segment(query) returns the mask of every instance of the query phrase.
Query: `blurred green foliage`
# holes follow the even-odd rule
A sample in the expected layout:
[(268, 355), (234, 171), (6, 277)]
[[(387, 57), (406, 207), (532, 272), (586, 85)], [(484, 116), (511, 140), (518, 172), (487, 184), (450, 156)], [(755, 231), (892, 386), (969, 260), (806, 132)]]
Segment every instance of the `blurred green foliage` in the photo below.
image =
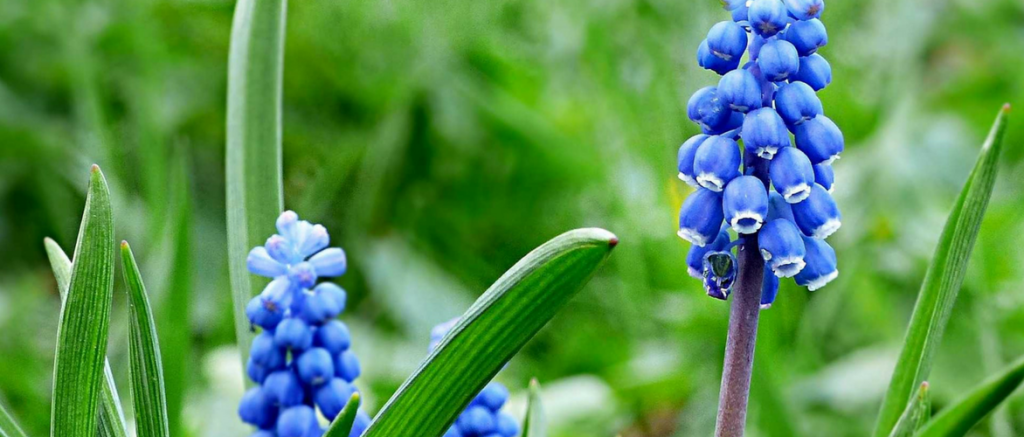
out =
[[(695, 65), (694, 50), (710, 25), (727, 17), (714, 0), (536, 0), (475, 2), (292, 1), (289, 9), (284, 87), (285, 203), (305, 218), (323, 223), (351, 259), (350, 273), (339, 282), (351, 293), (346, 313), (366, 372), (360, 383), (374, 412), (426, 355), (429, 326), (461, 313), (489, 284), (529, 250), (570, 227), (600, 226), (614, 231), (622, 242), (611, 261), (577, 299), (528, 345), (499, 378), (515, 389), (520, 408), (532, 375), (544, 384), (544, 400), (553, 436), (707, 436), (713, 428), (728, 306), (704, 297), (699, 284), (684, 273), (687, 244), (675, 237), (675, 215), (687, 189), (675, 176), (675, 150), (697, 128), (685, 119), (685, 101), (693, 91), (718, 80)], [(47, 426), (59, 300), (41, 242), (46, 235), (73, 249), (90, 163), (100, 163), (112, 184), (117, 238), (131, 240), (151, 292), (162, 343), (175, 437), (246, 435), (233, 416), (242, 385), (235, 352), (226, 264), (223, 160), (227, 51), (233, 2), (223, 0), (9, 0), (0, 4), (0, 253), (0, 396), (31, 434), (44, 435)], [(774, 307), (763, 314), (754, 375), (750, 436), (863, 436), (869, 432), (937, 235), (994, 114), (1003, 102), (1024, 102), (1024, 5), (1014, 0), (832, 0), (824, 16), (832, 42), (822, 52), (834, 65), (834, 85), (820, 93), (828, 113), (845, 131), (848, 151), (836, 167), (844, 227), (833, 240), (839, 254), (841, 279), (814, 294), (787, 283)], [(965, 284), (931, 380), (936, 411), (1024, 351), (1024, 130), (1012, 113), (1003, 167)], [(109, 356), (127, 400), (127, 315), (123, 290), (117, 290)], [(1024, 434), (1024, 402), (1018, 395), (972, 435), (1004, 437)]]

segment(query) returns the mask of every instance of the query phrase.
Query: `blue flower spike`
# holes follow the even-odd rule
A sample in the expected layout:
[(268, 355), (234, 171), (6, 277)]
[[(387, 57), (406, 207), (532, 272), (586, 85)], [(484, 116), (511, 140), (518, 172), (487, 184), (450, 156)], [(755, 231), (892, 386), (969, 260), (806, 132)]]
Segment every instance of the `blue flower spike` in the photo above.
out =
[(739, 146), (734, 140), (723, 136), (711, 136), (698, 147), (693, 165), (697, 183), (706, 189), (720, 193), (730, 181), (740, 176), (741, 154)]
[(774, 36), (785, 28), (789, 20), (787, 11), (785, 6), (781, 0), (751, 0), (748, 12), (748, 20), (752, 27), (754, 33), (765, 38)]
[[(755, 237), (766, 269), (761, 284), (761, 307), (766, 310), (775, 303), (782, 278), (792, 278), (799, 285), (815, 291), (838, 276), (836, 252), (824, 241), (841, 227), (840, 210), (831, 195), (835, 181), (834, 164), (845, 148), (844, 134), (826, 114), (817, 93), (832, 82), (832, 68), (819, 51), (828, 44), (828, 33), (821, 19), (825, 0), (720, 0), (733, 19), (715, 24), (697, 50), (698, 65), (722, 75), (717, 84), (697, 90), (687, 103), (687, 115), (702, 131), (679, 146), (677, 157), (678, 177), (695, 189), (680, 208), (678, 235), (692, 244), (686, 256), (686, 273), (702, 282), (709, 297), (726, 300), (740, 272), (733, 249)], [(468, 427), (489, 425), (481, 414), (481, 423), (468, 416), (463, 419)], [(270, 273), (280, 270), (263, 257), (261, 266)], [(454, 428), (447, 436), (462, 437)], [(747, 62), (738, 69), (740, 58)]]
[[(454, 424), (443, 436), (450, 437), (515, 437), (519, 435), (519, 426), (509, 414), (502, 411), (509, 398), (509, 390), (503, 385), (496, 382), (490, 382), (476, 396), (469, 405), (457, 418)], [(433, 352), (450, 330), (457, 324), (460, 319), (456, 318), (436, 326), (431, 330), (429, 351)]]
[[(351, 383), (359, 374), (359, 363), (350, 349), (351, 337), (347, 327), (336, 317), (345, 309), (346, 295), (342, 288), (321, 279), (343, 275), (348, 268), (345, 253), (341, 248), (329, 248), (330, 239), (325, 227), (302, 220), (293, 211), (285, 211), (275, 222), (278, 233), (267, 239), (265, 244), (250, 251), (247, 263), (251, 273), (272, 278), (261, 294), (249, 302), (245, 311), (253, 327), (263, 329), (253, 340), (246, 373), (258, 386), (248, 391), (239, 405), (239, 415), (243, 421), (259, 428), (254, 436), (281, 437), (320, 437), (324, 432), (317, 418), (317, 411), (327, 419), (333, 420), (357, 390)], [(360, 436), (369, 424), (369, 417), (361, 411), (350, 437)]]

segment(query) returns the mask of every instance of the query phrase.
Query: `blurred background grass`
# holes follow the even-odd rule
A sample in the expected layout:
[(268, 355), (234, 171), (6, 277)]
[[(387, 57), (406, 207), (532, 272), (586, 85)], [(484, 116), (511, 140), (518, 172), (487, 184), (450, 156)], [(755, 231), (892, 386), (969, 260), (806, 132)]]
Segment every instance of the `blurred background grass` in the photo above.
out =
[[(675, 237), (675, 215), (688, 189), (675, 178), (675, 150), (697, 128), (684, 117), (689, 93), (718, 80), (696, 66), (693, 51), (712, 23), (728, 18), (713, 0), (534, 0), (475, 2), (291, 1), (288, 20), (284, 110), (285, 204), (305, 218), (323, 223), (351, 257), (351, 272), (339, 281), (351, 294), (344, 320), (351, 325), (365, 372), (360, 383), (374, 412), (426, 354), (430, 326), (461, 313), (491, 282), (529, 250), (566, 229), (595, 225), (615, 231), (623, 241), (605, 269), (498, 377), (515, 391), (515, 409), (531, 376), (541, 379), (554, 436), (707, 436), (713, 428), (728, 306), (707, 298), (684, 270), (687, 244)], [(226, 0), (9, 0), (0, 2), (0, 373), (0, 402), (10, 406), (32, 435), (46, 435), (59, 299), (41, 244), (48, 235), (72, 252), (91, 162), (103, 166), (114, 192), (117, 236), (136, 248), (158, 316), (175, 437), (246, 435), (234, 412), (242, 387), (234, 346), (226, 265), (223, 157), (227, 50), (233, 2)], [(832, 42), (822, 52), (834, 65), (834, 84), (821, 93), (827, 112), (845, 131), (848, 150), (836, 167), (845, 227), (832, 240), (840, 256), (841, 279), (815, 294), (786, 283), (774, 308), (763, 313), (753, 386), (751, 436), (863, 436), (869, 432), (939, 229), (1002, 102), (1024, 102), (1024, 5), (1015, 0), (832, 0), (824, 16)], [(931, 379), (938, 409), (1024, 350), (1024, 128), (1014, 119), (1009, 129), (1002, 171), (959, 303)], [(124, 401), (128, 399), (124, 295), (117, 294), (109, 353)], [(1024, 435), (1024, 402), (1019, 395), (972, 434), (1001, 437)]]

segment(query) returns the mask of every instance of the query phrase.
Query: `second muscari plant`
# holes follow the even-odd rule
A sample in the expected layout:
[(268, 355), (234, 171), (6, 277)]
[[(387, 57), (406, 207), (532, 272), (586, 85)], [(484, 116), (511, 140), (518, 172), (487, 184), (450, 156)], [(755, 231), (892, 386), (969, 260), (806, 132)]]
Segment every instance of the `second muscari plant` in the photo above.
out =
[[(817, 51), (829, 42), (826, 30), (820, 18), (825, 6), (823, 0), (724, 0), (723, 4), (733, 19), (715, 24), (697, 49), (697, 64), (722, 76), (717, 85), (699, 89), (687, 103), (688, 118), (699, 125), (702, 133), (686, 140), (678, 150), (678, 177), (695, 189), (680, 209), (678, 235), (692, 244), (686, 260), (689, 274), (702, 281), (709, 297), (726, 300), (737, 283), (746, 278), (736, 289), (745, 294), (733, 302), (718, 421), (718, 435), (742, 435), (756, 334), (757, 304), (764, 310), (775, 302), (781, 279), (790, 277), (813, 292), (838, 277), (836, 251), (824, 240), (840, 228), (841, 214), (831, 194), (834, 187), (833, 164), (845, 147), (843, 133), (825, 114), (817, 93), (832, 81), (830, 64)], [(741, 263), (732, 250), (746, 251), (746, 262)]]

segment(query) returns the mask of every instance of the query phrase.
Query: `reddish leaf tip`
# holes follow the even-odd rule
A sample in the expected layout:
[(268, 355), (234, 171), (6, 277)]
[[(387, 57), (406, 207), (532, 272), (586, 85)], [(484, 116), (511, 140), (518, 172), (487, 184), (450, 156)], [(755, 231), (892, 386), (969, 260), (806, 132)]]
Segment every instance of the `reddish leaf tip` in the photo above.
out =
[(98, 165), (97, 164), (93, 164), (91, 167), (91, 171), (92, 173), (96, 173), (100, 171), (100, 169)]
[(1002, 112), (1004, 113), (1008, 113), (1011, 111), (1012, 107), (1010, 103), (1004, 103), (1004, 105), (1002, 107)]
[(616, 237), (614, 237), (609, 240), (609, 247), (612, 248), (616, 247), (619, 242), (619, 239)]

